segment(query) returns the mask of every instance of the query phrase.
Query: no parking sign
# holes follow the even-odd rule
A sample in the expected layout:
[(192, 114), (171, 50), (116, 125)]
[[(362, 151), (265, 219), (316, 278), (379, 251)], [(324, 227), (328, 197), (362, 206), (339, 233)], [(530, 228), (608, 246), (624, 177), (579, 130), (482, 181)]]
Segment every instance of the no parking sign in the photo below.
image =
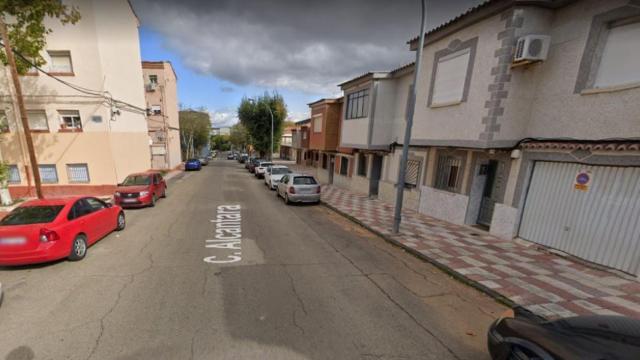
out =
[(588, 191), (592, 178), (592, 174), (590, 170), (584, 169), (579, 171), (578, 171), (575, 177), (574, 188), (574, 189), (582, 191)]

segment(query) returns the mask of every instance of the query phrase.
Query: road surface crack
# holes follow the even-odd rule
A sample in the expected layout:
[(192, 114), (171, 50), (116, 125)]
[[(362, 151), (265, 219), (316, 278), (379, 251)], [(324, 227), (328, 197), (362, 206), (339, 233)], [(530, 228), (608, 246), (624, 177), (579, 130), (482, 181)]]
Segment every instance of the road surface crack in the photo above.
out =
[[(300, 308), (307, 317), (308, 313), (305, 304), (297, 290), (294, 279), (287, 269), (286, 265), (283, 265), (284, 272), (286, 273), (289, 279), (290, 285), (293, 293), (298, 303)], [(292, 321), (294, 326), (299, 329), (304, 336), (306, 333), (303, 327), (298, 323), (297, 314), (297, 308), (294, 308), (292, 312)]]

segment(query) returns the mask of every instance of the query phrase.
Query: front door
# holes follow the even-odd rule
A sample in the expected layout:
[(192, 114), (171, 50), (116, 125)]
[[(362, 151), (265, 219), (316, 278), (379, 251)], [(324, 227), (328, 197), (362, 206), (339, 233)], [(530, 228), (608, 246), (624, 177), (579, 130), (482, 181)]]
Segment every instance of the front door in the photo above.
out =
[(486, 226), (490, 226), (496, 201), (494, 197), (495, 193), (495, 189), (496, 175), (498, 167), (498, 161), (490, 160), (487, 164), (483, 164), (480, 172), (486, 174), (486, 179), (483, 191), (477, 223)]
[(328, 182), (329, 184), (333, 184), (333, 180), (335, 169), (335, 157), (334, 155), (330, 155), (329, 157), (328, 174)]
[(377, 197), (379, 190), (379, 182), (381, 177), (383, 157), (374, 153), (372, 161), (372, 170), (371, 168), (369, 196)]

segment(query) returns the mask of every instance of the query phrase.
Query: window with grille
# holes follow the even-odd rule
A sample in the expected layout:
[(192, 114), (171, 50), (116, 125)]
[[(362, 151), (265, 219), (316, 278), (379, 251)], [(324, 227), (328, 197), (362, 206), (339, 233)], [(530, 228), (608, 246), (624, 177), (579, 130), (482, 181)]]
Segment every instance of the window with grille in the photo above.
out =
[(367, 117), (369, 104), (369, 89), (367, 88), (347, 95), (347, 104), (345, 116), (345, 119), (353, 119)]
[(408, 159), (405, 174), (405, 187), (414, 188), (418, 186), (420, 170), (421, 162), (420, 160), (416, 160)]
[(17, 165), (9, 165), (8, 183), (15, 183), (13, 184), (21, 183), (20, 173), (18, 168)]
[(64, 129), (78, 130), (82, 130), (82, 124), (80, 116), (79, 111), (62, 110), (58, 111), (60, 118), (61, 123), (61, 127)]
[(41, 131), (47, 131), (49, 130), (47, 118), (45, 112), (40, 110), (35, 110), (31, 111), (27, 111), (28, 122), (30, 130)]
[(39, 172), (41, 179), (42, 183), (57, 183), (58, 181), (58, 177), (56, 167), (55, 165), (39, 165)]
[(87, 164), (67, 164), (67, 169), (69, 181), (71, 183), (87, 183), (90, 181), (88, 168)]
[(365, 154), (361, 153), (358, 154), (358, 158), (357, 175), (366, 177), (367, 175), (367, 158)]
[(158, 76), (156, 75), (149, 75), (149, 82), (152, 84), (158, 84)]
[(350, 158), (345, 157), (341, 157), (340, 166), (340, 175), (348, 175), (349, 159)]
[(462, 159), (458, 157), (446, 155), (441, 155), (438, 159), (438, 165), (436, 175), (436, 180), (435, 187), (439, 189), (453, 192), (457, 192), (460, 186), (462, 175)]
[(0, 111), (0, 132), (2, 133), (9, 132), (10, 130), (9, 125), (8, 118), (5, 112), (6, 111)]
[(71, 56), (69, 51), (49, 51), (48, 53), (50, 58), (49, 69), (49, 73), (69, 74), (73, 74), (73, 69), (71, 60)]

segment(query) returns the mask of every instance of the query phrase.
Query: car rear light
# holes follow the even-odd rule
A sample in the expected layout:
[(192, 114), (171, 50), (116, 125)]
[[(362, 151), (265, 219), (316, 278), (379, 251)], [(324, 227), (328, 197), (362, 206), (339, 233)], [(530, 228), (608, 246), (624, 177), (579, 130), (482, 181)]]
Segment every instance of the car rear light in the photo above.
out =
[(40, 231), (40, 241), (44, 243), (54, 241), (56, 241), (60, 239), (59, 235), (55, 231), (46, 229), (47, 228), (42, 228)]
[(295, 189), (292, 185), (290, 188), (289, 186), (289, 193), (291, 194), (295, 194), (296, 192), (295, 193)]
[(318, 186), (317, 189), (316, 193), (320, 194), (321, 192), (321, 186)]

